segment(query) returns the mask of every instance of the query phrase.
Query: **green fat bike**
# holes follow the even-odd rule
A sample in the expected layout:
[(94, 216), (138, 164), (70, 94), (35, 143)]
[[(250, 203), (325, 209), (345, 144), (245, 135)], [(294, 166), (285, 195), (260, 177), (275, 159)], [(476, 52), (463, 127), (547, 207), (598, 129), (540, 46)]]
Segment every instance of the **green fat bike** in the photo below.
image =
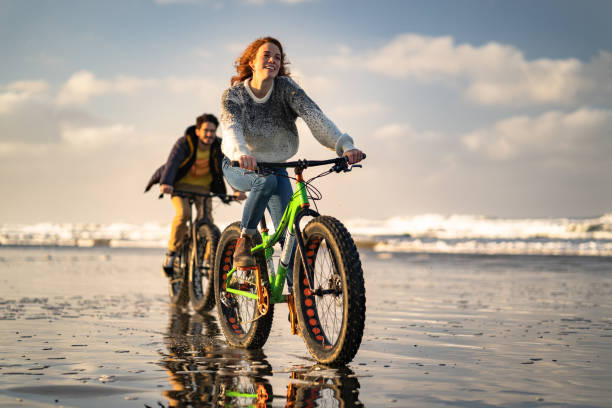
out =
[[(253, 252), (257, 267), (236, 269), (233, 265), (233, 256), (240, 233), (240, 221), (229, 225), (222, 233), (218, 243), (214, 267), (214, 289), (219, 323), (229, 345), (245, 348), (261, 348), (267, 340), (272, 326), (275, 303), (287, 303), (292, 333), (301, 335), (309, 351), (317, 362), (331, 366), (340, 366), (351, 361), (359, 349), (364, 329), (366, 302), (363, 272), (358, 251), (350, 234), (340, 221), (330, 216), (323, 216), (310, 208), (309, 198), (316, 201), (322, 197), (310, 184), (314, 179), (333, 173), (348, 172), (355, 166), (349, 166), (345, 157), (321, 161), (300, 161), (281, 163), (258, 163), (259, 172), (282, 167), (295, 169), (296, 190), (274, 234), (270, 236), (263, 217), (260, 224), (260, 234), (255, 234)], [(294, 244), (296, 248), (294, 260), (292, 294), (282, 294)], [(311, 166), (333, 165), (329, 170), (307, 181), (303, 179), (302, 172)], [(273, 259), (274, 246), (285, 236), (276, 271)], [(300, 228), (300, 221), (305, 217), (311, 218), (304, 228)]]

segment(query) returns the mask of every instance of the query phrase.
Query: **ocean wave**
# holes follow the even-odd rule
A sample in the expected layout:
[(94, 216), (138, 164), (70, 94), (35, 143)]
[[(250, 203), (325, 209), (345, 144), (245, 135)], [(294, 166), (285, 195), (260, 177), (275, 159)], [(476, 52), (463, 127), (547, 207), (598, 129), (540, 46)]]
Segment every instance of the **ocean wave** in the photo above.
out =
[(458, 239), (555, 239), (571, 240), (580, 239), (603, 240), (612, 240), (612, 214), (606, 214), (602, 216), (590, 218), (518, 218), (514, 219), (489, 217), (480, 215), (455, 215), (423, 214), (424, 215), (394, 217), (384, 220), (376, 220), (360, 219), (347, 221), (347, 225), (352, 233), (365, 236), (378, 237), (408, 236), (421, 238)]
[(102, 224), (89, 224), (81, 223), (73, 224), (65, 223), (61, 224), (55, 223), (40, 223), (31, 225), (15, 224), (0, 225), (0, 245), (26, 245), (83, 246), (144, 247), (165, 247), (171, 226), (167, 223), (155, 223), (133, 224), (124, 223)]
[[(474, 254), (528, 254), (612, 256), (612, 214), (588, 218), (525, 218), (519, 219), (499, 218), (476, 215), (453, 215), (423, 214), (424, 215), (394, 217), (384, 220), (356, 219), (345, 222), (347, 227), (359, 245), (383, 252), (469, 253)], [(0, 245), (14, 245), (139, 247), (162, 248), (166, 246), (171, 224), (152, 222), (141, 224), (115, 223), (111, 224), (80, 223), (76, 224), (42, 223), (29, 225), (17, 224), (0, 224)], [(218, 226), (222, 229), (228, 224), (220, 222)]]
[(612, 256), (612, 241), (576, 240), (485, 240), (469, 239), (465, 240), (421, 239), (391, 239), (378, 242), (373, 245), (373, 249), (378, 252), (440, 253), (465, 254), (512, 255), (554, 255), (577, 256)]

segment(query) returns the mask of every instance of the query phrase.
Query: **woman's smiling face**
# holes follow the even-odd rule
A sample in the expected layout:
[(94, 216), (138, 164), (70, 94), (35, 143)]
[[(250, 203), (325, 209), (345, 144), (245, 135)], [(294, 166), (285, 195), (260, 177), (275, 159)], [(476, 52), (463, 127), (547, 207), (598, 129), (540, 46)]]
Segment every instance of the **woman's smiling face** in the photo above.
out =
[(250, 63), (251, 68), (253, 71), (253, 77), (262, 81), (266, 79), (274, 78), (278, 75), (282, 62), (282, 56), (279, 47), (273, 43), (268, 42), (260, 46), (254, 58)]

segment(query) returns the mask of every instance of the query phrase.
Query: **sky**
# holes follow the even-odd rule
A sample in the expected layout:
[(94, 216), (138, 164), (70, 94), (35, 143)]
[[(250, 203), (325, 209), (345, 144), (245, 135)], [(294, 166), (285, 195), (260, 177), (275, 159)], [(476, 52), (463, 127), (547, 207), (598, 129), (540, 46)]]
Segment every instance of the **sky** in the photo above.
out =
[[(596, 216), (612, 212), (612, 24), (612, 1), (379, 0), (132, 0), (110, 1), (72, 0), (0, 0), (0, 190), (5, 194), (0, 203), (0, 224), (64, 223), (168, 222), (173, 214), (169, 199), (159, 200), (156, 192), (142, 193), (150, 176), (166, 159), (172, 145), (202, 112), (219, 113), (221, 93), (228, 87), (235, 59), (254, 38), (271, 35), (283, 42), (292, 76), (340, 129), (353, 137), (357, 146), (368, 155), (361, 169), (323, 178), (315, 184), (324, 196), (318, 204), (319, 211), (343, 219), (377, 219), (424, 214), (468, 214), (515, 218)], [(335, 154), (318, 144), (300, 119), (300, 150), (294, 158), (327, 159)], [(217, 221), (240, 219), (241, 206), (216, 204)], [(309, 169), (305, 175), (318, 175), (319, 169)]]

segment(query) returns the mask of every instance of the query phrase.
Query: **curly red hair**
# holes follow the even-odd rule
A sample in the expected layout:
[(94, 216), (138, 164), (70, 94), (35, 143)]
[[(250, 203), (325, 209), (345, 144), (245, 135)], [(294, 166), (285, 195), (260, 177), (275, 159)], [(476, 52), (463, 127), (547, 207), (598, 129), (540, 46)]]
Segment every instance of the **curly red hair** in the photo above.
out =
[(282, 45), (279, 40), (268, 36), (257, 39), (248, 45), (241, 55), (234, 63), (237, 73), (237, 75), (232, 76), (231, 81), (232, 86), (241, 82), (248, 78), (252, 77), (253, 72), (249, 64), (253, 61), (260, 47), (266, 43), (273, 43), (278, 47), (281, 53), (281, 62), (278, 76), (291, 76), (287, 66), (288, 64)]

